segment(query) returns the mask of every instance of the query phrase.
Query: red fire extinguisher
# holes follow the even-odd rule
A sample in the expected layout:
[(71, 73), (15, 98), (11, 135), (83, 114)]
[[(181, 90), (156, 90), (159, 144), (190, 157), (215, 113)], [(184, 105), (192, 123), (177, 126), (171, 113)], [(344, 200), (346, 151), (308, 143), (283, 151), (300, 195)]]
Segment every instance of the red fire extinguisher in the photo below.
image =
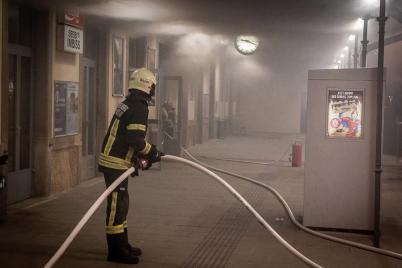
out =
[(292, 167), (301, 167), (302, 163), (302, 146), (301, 142), (297, 141), (293, 143), (292, 148)]

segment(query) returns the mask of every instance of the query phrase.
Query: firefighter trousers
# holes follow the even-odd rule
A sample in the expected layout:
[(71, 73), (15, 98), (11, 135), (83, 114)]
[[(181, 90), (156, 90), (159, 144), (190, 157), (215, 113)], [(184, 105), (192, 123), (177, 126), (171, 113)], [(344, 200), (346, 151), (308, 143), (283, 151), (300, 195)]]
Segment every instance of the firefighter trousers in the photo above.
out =
[[(128, 244), (127, 233), (127, 217), (129, 206), (128, 179), (126, 179), (108, 196), (107, 200), (106, 223), (106, 230), (109, 252), (111, 248), (119, 248), (124, 246)], [(103, 172), (105, 180), (106, 186), (109, 187), (119, 176), (125, 172), (125, 170), (108, 170)]]

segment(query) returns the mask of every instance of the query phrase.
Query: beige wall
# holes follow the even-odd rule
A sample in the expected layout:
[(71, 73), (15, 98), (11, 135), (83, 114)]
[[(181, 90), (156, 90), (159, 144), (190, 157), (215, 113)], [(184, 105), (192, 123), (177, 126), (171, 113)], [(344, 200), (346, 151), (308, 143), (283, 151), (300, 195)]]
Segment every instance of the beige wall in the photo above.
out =
[[(51, 120), (49, 126), (49, 136), (53, 139), (51, 150), (49, 157), (49, 162), (51, 170), (50, 191), (52, 193), (60, 192), (70, 188), (78, 184), (79, 176), (79, 156), (80, 136), (81, 135), (77, 134), (61, 137), (54, 137), (53, 131), (54, 127), (54, 82), (58, 80), (64, 81), (79, 82), (79, 55), (61, 51), (57, 49), (56, 40), (61, 37), (56, 34), (57, 30), (56, 17), (54, 13), (51, 15), (52, 43), (51, 47), (52, 55), (52, 67), (50, 83), (51, 93), (50, 91), (51, 101)], [(79, 93), (80, 99), (82, 96), (81, 89)]]

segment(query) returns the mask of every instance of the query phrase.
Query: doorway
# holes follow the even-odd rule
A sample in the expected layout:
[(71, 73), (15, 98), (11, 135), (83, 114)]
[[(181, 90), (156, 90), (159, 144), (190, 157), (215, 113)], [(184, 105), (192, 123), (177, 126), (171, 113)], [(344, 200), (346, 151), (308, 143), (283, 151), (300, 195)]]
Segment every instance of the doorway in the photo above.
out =
[(96, 128), (97, 117), (96, 110), (96, 70), (96, 62), (87, 58), (82, 58), (81, 65), (81, 71), (80, 76), (82, 92), (82, 143), (81, 166), (81, 181), (95, 177), (96, 169), (96, 139), (97, 141)]
[(169, 76), (164, 78), (163, 85), (163, 89), (161, 90), (162, 96), (162, 126), (163, 138), (164, 142), (163, 149), (165, 153), (175, 155), (180, 155), (181, 140), (182, 104), (182, 78), (174, 76)]
[(32, 196), (32, 109), (32, 53), (31, 48), (19, 45), (9, 44), (8, 49), (9, 52), (8, 57), (9, 83), (8, 90), (8, 149), (9, 156), (8, 165), (8, 182), (7, 203), (10, 204), (26, 199)]

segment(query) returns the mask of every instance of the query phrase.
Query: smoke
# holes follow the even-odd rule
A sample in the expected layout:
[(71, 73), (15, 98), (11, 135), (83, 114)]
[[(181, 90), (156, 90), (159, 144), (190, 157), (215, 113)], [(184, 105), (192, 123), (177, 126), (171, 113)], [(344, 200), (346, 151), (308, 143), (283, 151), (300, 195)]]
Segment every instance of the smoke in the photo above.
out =
[[(165, 48), (160, 62), (163, 69), (171, 74), (181, 74), (193, 77), (195, 73), (200, 73), (204, 70), (210, 70), (217, 61), (224, 66), (225, 74), (229, 79), (231, 88), (249, 99), (248, 105), (262, 107), (266, 99), (283, 101), (292, 105), (291, 112), (285, 110), (275, 101), (266, 107), (269, 114), (283, 113), (284, 121), (292, 121), (293, 129), (296, 122), (294, 118), (298, 117), (299, 95), (307, 90), (307, 73), (309, 69), (326, 68), (334, 64), (334, 57), (344, 46), (348, 35), (356, 31), (355, 24), (357, 18), (361, 15), (363, 0), (351, 1), (347, 0), (327, 1), (317, 0), (295, 1), (290, 0), (274, 1), (253, 1), (245, 5), (243, 1), (214, 1), (210, 0), (196, 1), (172, 0), (167, 1), (153, 0), (138, 0), (134, 1), (124, 0), (73, 0), (69, 1), (47, 1), (47, 5), (59, 8), (66, 6), (75, 7), (88, 16), (90, 21), (92, 16), (108, 21), (106, 26), (133, 37), (156, 35)], [(234, 48), (233, 42), (236, 36), (242, 34), (254, 34), (260, 39), (260, 45), (255, 54), (248, 56), (240, 55)], [(30, 0), (43, 5), (46, 1)]]

